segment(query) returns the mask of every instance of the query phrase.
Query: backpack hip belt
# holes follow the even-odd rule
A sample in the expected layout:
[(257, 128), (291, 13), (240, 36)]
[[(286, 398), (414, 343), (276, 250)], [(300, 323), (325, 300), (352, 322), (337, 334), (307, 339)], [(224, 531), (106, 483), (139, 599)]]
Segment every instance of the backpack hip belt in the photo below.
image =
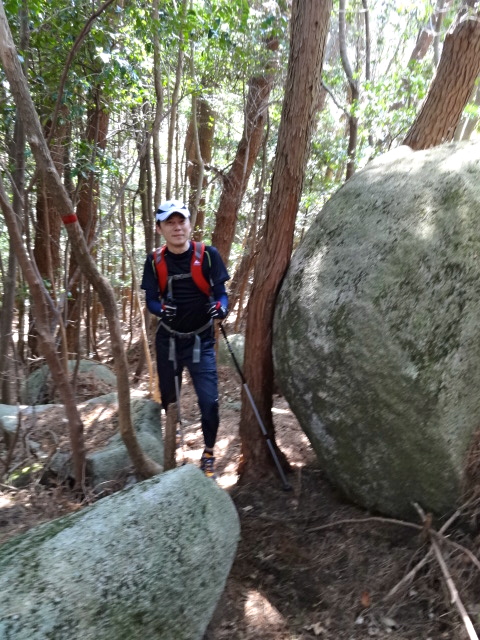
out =
[(169, 361), (173, 362), (176, 369), (176, 359), (175, 338), (185, 339), (188, 338), (195, 337), (192, 355), (192, 363), (199, 363), (201, 354), (201, 343), (200, 334), (207, 329), (212, 326), (212, 320), (210, 319), (207, 323), (195, 331), (189, 332), (180, 332), (173, 329), (161, 320), (158, 324), (157, 331), (161, 327), (167, 330), (170, 335), (169, 350)]

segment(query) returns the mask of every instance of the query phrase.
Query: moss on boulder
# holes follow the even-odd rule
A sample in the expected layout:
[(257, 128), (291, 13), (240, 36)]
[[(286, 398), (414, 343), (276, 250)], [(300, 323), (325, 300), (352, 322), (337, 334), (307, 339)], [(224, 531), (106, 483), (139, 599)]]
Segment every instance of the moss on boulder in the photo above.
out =
[(455, 509), (465, 488), (465, 464), (472, 438), (480, 423), (480, 233), (478, 223), (480, 204), (480, 145), (462, 142), (416, 153), (404, 146), (379, 158), (351, 178), (331, 199), (317, 217), (294, 256), (278, 300), (274, 330), (275, 377), (333, 482), (360, 505), (389, 514), (403, 516), (412, 514), (412, 501), (418, 501), (424, 508), (442, 514)]
[(0, 639), (5, 640), (135, 640), (193, 640), (202, 638), (224, 586), (235, 554), (239, 536), (239, 520), (234, 506), (228, 495), (191, 464), (155, 477), (100, 501), (78, 513), (42, 525), (0, 547)]

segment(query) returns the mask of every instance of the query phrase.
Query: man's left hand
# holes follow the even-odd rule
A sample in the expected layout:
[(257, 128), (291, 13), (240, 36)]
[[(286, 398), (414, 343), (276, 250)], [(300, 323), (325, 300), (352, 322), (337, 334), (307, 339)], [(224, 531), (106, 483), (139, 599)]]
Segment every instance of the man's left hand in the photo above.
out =
[(224, 319), (227, 314), (227, 309), (221, 305), (220, 301), (214, 301), (210, 303), (208, 311), (209, 316), (213, 319)]

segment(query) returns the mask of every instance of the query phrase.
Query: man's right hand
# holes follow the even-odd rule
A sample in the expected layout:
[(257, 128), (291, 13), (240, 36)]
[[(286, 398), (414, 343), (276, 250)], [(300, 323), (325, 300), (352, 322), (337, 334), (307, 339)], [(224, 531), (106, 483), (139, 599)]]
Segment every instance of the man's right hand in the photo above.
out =
[(174, 318), (175, 318), (177, 311), (177, 305), (172, 302), (174, 301), (167, 301), (162, 304), (162, 314), (165, 319), (170, 320)]

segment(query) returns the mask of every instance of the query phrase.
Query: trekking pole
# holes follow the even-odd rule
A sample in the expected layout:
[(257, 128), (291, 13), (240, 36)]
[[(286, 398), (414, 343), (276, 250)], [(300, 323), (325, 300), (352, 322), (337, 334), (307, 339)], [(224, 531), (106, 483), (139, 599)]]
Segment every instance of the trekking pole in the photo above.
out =
[(180, 394), (180, 390), (179, 377), (177, 373), (175, 376), (175, 387), (177, 402), (177, 416), (178, 426), (180, 434), (180, 439), (182, 451), (182, 456), (183, 460), (182, 465), (186, 465), (185, 453), (184, 434), (182, 418), (181, 413)]
[(232, 349), (224, 328), (220, 322), (220, 329), (225, 340), (229, 352), (233, 360), (235, 366), (242, 381), (243, 387), (249, 400), (261, 430), (278, 471), (283, 484), (283, 488), (286, 492), (292, 490), (292, 486), (288, 482), (272, 443), (253, 399), (243, 372), (239, 365), (236, 357)]
[(177, 366), (177, 362), (176, 345), (175, 343), (174, 359), (173, 363), (174, 369), (174, 375), (175, 389), (177, 409), (177, 417), (178, 429), (180, 433), (180, 437), (182, 452), (182, 457), (183, 459), (182, 466), (186, 464), (184, 437), (183, 425), (181, 411), (181, 404), (180, 400), (181, 396), (181, 391), (178, 371)]

